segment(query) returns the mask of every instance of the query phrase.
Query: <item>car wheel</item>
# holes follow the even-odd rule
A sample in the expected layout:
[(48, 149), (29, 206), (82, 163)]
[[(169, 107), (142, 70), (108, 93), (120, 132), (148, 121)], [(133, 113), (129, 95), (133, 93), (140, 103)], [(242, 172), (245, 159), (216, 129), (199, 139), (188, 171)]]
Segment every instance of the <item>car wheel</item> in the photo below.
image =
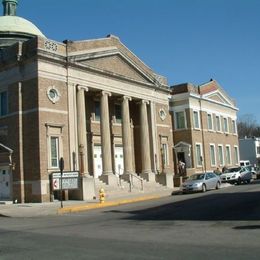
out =
[(217, 182), (216, 187), (216, 189), (220, 189), (220, 182)]
[(206, 185), (204, 183), (202, 186), (202, 191), (203, 193), (206, 192)]

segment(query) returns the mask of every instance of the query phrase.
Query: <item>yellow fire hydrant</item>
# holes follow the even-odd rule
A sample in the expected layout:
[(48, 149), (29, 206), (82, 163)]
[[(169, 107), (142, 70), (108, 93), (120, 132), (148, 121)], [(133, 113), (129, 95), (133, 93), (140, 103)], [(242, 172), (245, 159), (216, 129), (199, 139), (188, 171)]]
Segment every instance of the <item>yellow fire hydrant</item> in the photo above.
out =
[(105, 192), (103, 188), (102, 187), (99, 191), (99, 197), (100, 203), (104, 203), (105, 199)]

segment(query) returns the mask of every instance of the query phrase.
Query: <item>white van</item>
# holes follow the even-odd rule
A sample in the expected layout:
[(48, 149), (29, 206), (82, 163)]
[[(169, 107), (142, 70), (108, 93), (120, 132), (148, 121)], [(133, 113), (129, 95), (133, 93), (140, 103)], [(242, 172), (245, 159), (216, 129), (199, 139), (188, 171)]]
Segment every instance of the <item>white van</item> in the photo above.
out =
[(240, 166), (249, 166), (250, 165), (250, 161), (248, 160), (241, 160), (240, 162)]

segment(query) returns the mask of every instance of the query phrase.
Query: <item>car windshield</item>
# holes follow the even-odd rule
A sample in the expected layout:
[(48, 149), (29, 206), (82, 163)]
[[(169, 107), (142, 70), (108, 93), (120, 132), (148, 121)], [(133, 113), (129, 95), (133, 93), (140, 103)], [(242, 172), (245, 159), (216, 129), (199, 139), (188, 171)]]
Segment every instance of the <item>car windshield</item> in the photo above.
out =
[(237, 172), (241, 170), (241, 167), (233, 167), (235, 168), (230, 168), (225, 170), (225, 173), (228, 173)]
[(204, 179), (205, 174), (197, 174), (190, 176), (190, 180), (200, 180)]

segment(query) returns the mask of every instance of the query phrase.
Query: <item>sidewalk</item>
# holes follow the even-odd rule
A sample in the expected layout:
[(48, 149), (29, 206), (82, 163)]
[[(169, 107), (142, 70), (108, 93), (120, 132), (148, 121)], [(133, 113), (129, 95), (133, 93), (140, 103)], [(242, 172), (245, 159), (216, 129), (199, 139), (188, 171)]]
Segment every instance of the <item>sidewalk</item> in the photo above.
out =
[(178, 192), (179, 188), (173, 189), (158, 193), (140, 194), (129, 194), (123, 197), (115, 199), (111, 199), (107, 197), (104, 203), (100, 203), (98, 197), (96, 200), (82, 201), (75, 200), (63, 201), (63, 208), (61, 208), (61, 202), (59, 201), (50, 202), (42, 203), (35, 203), (13, 204), (0, 204), (0, 217), (29, 217), (52, 216), (64, 214), (68, 213), (77, 212), (106, 207), (116, 206), (126, 204), (144, 201), (149, 200), (153, 200), (158, 199), (164, 197), (171, 196), (173, 192)]
[[(89, 210), (126, 204), (144, 201), (160, 199), (161, 198), (180, 194), (180, 190), (177, 186), (176, 188), (158, 192), (133, 194), (130, 193), (124, 196), (117, 198), (112, 198), (106, 197), (105, 202), (100, 204), (98, 197), (96, 200), (82, 201), (76, 200), (63, 201), (63, 208), (61, 208), (61, 202), (59, 201), (50, 202), (42, 203), (35, 203), (13, 204), (0, 204), (0, 217), (31, 217), (52, 216), (56, 216), (64, 214)], [(225, 188), (233, 185), (227, 183), (223, 183), (220, 188)]]

